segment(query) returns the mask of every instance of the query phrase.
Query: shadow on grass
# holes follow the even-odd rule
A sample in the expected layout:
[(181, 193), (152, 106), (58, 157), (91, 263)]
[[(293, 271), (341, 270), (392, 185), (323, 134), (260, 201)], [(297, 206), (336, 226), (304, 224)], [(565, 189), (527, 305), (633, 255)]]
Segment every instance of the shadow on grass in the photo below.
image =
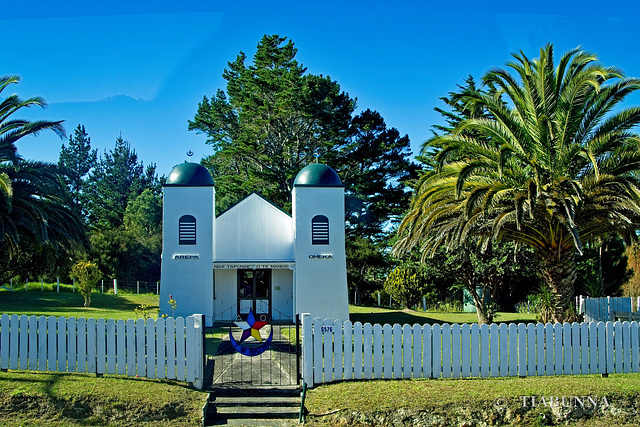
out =
[(520, 319), (516, 318), (516, 319), (503, 320), (498, 317), (499, 318), (494, 318), (494, 323), (499, 324), (504, 323), (508, 324), (513, 323), (522, 323), (527, 324), (532, 323), (534, 324), (539, 322), (535, 321), (534, 321), (530, 318), (524, 318)]
[(95, 374), (85, 373), (63, 372), (14, 371), (0, 373), (0, 382), (5, 382), (24, 383), (34, 385), (40, 385), (42, 393), (52, 396), (56, 395), (55, 386), (66, 381), (74, 382), (86, 380), (87, 381), (111, 381), (116, 380), (126, 388), (128, 383), (136, 383), (163, 384), (186, 389), (194, 389), (189, 383), (168, 379), (154, 379), (143, 377), (134, 377), (110, 374), (106, 374), (99, 376)]
[[(474, 313), (437, 313), (435, 317), (430, 317), (428, 313), (421, 312), (393, 311), (379, 312), (373, 311), (369, 313), (350, 313), (350, 320), (354, 323), (357, 321), (362, 323), (381, 324), (398, 324), (402, 325), (407, 324), (411, 325), (416, 324), (422, 325), (427, 324), (431, 325), (438, 324), (442, 325), (446, 323), (451, 324), (476, 323), (477, 319)], [(499, 316), (494, 319), (494, 323), (498, 324), (503, 323), (522, 323), (526, 324), (531, 323), (536, 323), (530, 318), (500, 318), (503, 316)], [(443, 319), (443, 317), (448, 317), (448, 319)]]
[(354, 323), (358, 321), (362, 323), (383, 324), (387, 323), (392, 324), (418, 324), (422, 325), (427, 324), (439, 324), (448, 323), (435, 318), (398, 311), (399, 312), (390, 312), (378, 313), (374, 312), (370, 313), (350, 313), (350, 320)]
[(205, 327), (205, 348), (206, 354), (211, 355), (216, 354), (219, 347), (223, 340), (223, 335), (227, 334), (229, 330), (225, 328), (221, 328)]

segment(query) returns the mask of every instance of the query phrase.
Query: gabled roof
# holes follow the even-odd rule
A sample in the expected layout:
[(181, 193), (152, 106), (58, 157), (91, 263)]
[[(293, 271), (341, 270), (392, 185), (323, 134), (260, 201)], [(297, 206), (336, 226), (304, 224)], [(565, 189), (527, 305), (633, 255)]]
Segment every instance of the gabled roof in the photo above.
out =
[(290, 217), (292, 216), (256, 191), (255, 191), (244, 197), (239, 201), (235, 203), (228, 208), (223, 211), (217, 216), (218, 218), (224, 214), (230, 211), (242, 203), (246, 200), (255, 195), (256, 196), (274, 208), (280, 211), (285, 215)]
[(293, 221), (291, 216), (257, 193), (252, 193), (216, 218), (215, 261), (223, 262), (228, 261), (293, 261)]

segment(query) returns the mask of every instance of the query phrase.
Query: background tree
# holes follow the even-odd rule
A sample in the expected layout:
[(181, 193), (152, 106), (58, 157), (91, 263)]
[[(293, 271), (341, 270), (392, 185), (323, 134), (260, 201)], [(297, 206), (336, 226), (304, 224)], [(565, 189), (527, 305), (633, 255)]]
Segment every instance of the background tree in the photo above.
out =
[(465, 244), (471, 236), (479, 237), (485, 247), (493, 240), (512, 241), (535, 249), (538, 272), (554, 296), (554, 321), (571, 320), (576, 313), (571, 313), (574, 284), (577, 276), (576, 253), (581, 254), (585, 243), (614, 232), (628, 239), (634, 238), (640, 213), (637, 172), (640, 158), (640, 138), (630, 130), (640, 121), (640, 108), (621, 109), (618, 105), (626, 96), (640, 88), (640, 80), (625, 78), (618, 70), (598, 64), (594, 55), (575, 49), (564, 54), (555, 67), (552, 46), (547, 45), (536, 60), (531, 60), (522, 53), (514, 54), (515, 61), (506, 64), (517, 73), (518, 79), (502, 69), (492, 70), (483, 77), (486, 85), (499, 89), (494, 96), (482, 93), (470, 94), (465, 101), (486, 110), (489, 116), (462, 120), (452, 132), (430, 141), (429, 146), (437, 149), (435, 170), (424, 173), (416, 187), (411, 209), (400, 226), (401, 237), (395, 251), (400, 254), (419, 244), (425, 256), (440, 246), (455, 248)]
[(347, 273), (350, 295), (354, 295), (353, 303), (357, 305), (374, 303), (374, 292), (382, 289), (391, 263), (386, 250), (387, 246), (385, 241), (377, 243), (372, 241), (368, 236), (352, 235), (346, 239), (347, 267)]
[(78, 287), (82, 296), (84, 297), (84, 307), (89, 307), (91, 303), (91, 295), (95, 287), (95, 286), (102, 276), (97, 264), (89, 261), (81, 261), (75, 264), (74, 264), (71, 270), (71, 277), (78, 281)]
[[(446, 304), (458, 305), (462, 300), (462, 290), (466, 289), (474, 302), (479, 323), (493, 323), (496, 310), (512, 311), (516, 303), (521, 301), (538, 289), (538, 281), (535, 270), (534, 253), (530, 248), (517, 246), (510, 242), (498, 242), (483, 250), (476, 245), (466, 245), (455, 250), (449, 250), (441, 246), (431, 256), (423, 258), (416, 249), (405, 255), (399, 263), (410, 262), (420, 266), (422, 276), (427, 283), (431, 284), (436, 300)], [(489, 297), (485, 300), (484, 295), (477, 291), (481, 287)]]
[[(53, 250), (60, 252), (69, 251), (87, 246), (86, 230), (80, 217), (72, 207), (60, 169), (55, 165), (49, 163), (24, 160), (18, 154), (16, 143), (26, 136), (35, 135), (45, 130), (51, 130), (63, 138), (65, 134), (61, 121), (29, 121), (15, 117), (23, 108), (35, 106), (45, 107), (46, 103), (42, 98), (36, 97), (23, 100), (15, 93), (4, 98), (0, 103), (0, 250), (3, 255), (0, 276), (6, 278), (18, 271), (23, 271), (34, 259), (33, 255), (43, 255), (43, 251)], [(20, 82), (19, 76), (0, 76), (0, 94), (10, 85)]]
[(305, 69), (295, 58), (297, 51), (292, 41), (276, 35), (262, 37), (251, 64), (247, 64), (247, 57), (242, 51), (223, 73), (227, 85), (226, 92), (220, 89), (210, 100), (205, 96), (189, 126), (190, 130), (206, 134), (214, 153), (201, 161), (211, 172), (216, 183), (216, 208), (219, 213), (252, 192), (257, 191), (290, 213), (292, 184), (298, 172), (306, 165), (316, 161), (316, 156), (336, 170), (345, 186), (349, 285), (359, 301), (382, 287), (388, 266), (385, 253), (388, 232), (407, 208), (410, 195), (406, 190), (408, 180), (416, 177), (416, 167), (411, 162), (409, 139), (393, 128), (388, 128), (379, 113), (367, 109), (354, 117), (355, 100), (341, 90), (339, 84), (328, 77), (307, 74)]
[(354, 235), (367, 236), (374, 239), (379, 239), (387, 235), (388, 228), (396, 226), (409, 204), (411, 194), (407, 188), (407, 183), (417, 177), (418, 166), (411, 162), (410, 140), (407, 135), (401, 136), (396, 128), (387, 128), (385, 121), (378, 112), (368, 109), (352, 118), (350, 134), (341, 144), (336, 146), (324, 156), (324, 160), (337, 171), (345, 187), (347, 232)]
[(89, 221), (92, 226), (101, 229), (115, 229), (123, 224), (125, 210), (129, 201), (136, 198), (147, 188), (154, 194), (159, 196), (161, 192), (161, 182), (158, 178), (155, 171), (156, 166), (153, 164), (145, 168), (142, 162), (139, 162), (136, 152), (131, 147), (120, 135), (116, 140), (114, 149), (107, 151), (101, 156), (95, 168), (89, 175), (86, 191), (87, 207), (89, 214)]
[(217, 204), (219, 211), (256, 188), (260, 188), (262, 194), (277, 205), (290, 209), (292, 184), (298, 171), (313, 161), (314, 152), (326, 153), (348, 135), (351, 115), (356, 102), (340, 89), (339, 84), (327, 77), (305, 74), (306, 69), (295, 60), (297, 51), (292, 41), (276, 35), (264, 36), (259, 43), (251, 65), (245, 65), (246, 55), (241, 51), (234, 62), (229, 62), (222, 75), (227, 82), (227, 93), (221, 90), (210, 100), (205, 96), (199, 105), (194, 120), (189, 122), (189, 129), (206, 134), (215, 153), (203, 162), (211, 167), (216, 184), (223, 194), (233, 194), (233, 201), (222, 197)]
[[(73, 135), (69, 137), (68, 148), (63, 142), (59, 156), (58, 166), (63, 169), (65, 177), (73, 202), (81, 209), (84, 203), (83, 199), (85, 183), (84, 179), (93, 169), (96, 165), (97, 161), (97, 149), (91, 149), (91, 140), (83, 125), (79, 124), (74, 131)], [(86, 216), (86, 210), (82, 213)]]
[(407, 183), (417, 177), (417, 166), (410, 162), (411, 152), (409, 138), (401, 135), (395, 128), (388, 128), (379, 112), (366, 110), (353, 118), (349, 136), (342, 144), (327, 152), (323, 161), (331, 165), (338, 173), (345, 187), (345, 204), (347, 271), (350, 294), (355, 295), (354, 304), (370, 303), (374, 302), (374, 294), (382, 288), (386, 276), (391, 265), (388, 254), (389, 241), (388, 237), (409, 205), (410, 193), (407, 189)]
[[(48, 282), (55, 282), (57, 278), (66, 278), (70, 270), (73, 258), (83, 251), (56, 246), (46, 243), (40, 246), (37, 246), (30, 242), (21, 242), (19, 250), (10, 257), (4, 257), (0, 258), (0, 283), (9, 283), (12, 278), (14, 282), (17, 280), (21, 282), (28, 279), (34, 280), (40, 278)], [(0, 244), (0, 253), (4, 254), (7, 252), (5, 247)]]
[(622, 287), (630, 278), (632, 273), (627, 266), (627, 256), (624, 241), (614, 233), (584, 244), (583, 255), (577, 259), (577, 279), (576, 292), (593, 297), (618, 296)]
[(138, 161), (137, 155), (128, 142), (118, 136), (114, 149), (101, 156), (95, 168), (89, 175), (86, 188), (86, 196), (88, 203), (89, 218), (92, 228), (90, 239), (92, 248), (92, 256), (97, 262), (104, 276), (126, 280), (157, 280), (160, 275), (161, 231), (161, 186), (164, 178), (158, 178), (155, 172), (155, 165), (144, 167), (143, 163)]
[[(124, 230), (133, 242), (137, 243), (138, 253), (133, 257), (136, 261), (136, 265), (130, 270), (128, 275), (142, 280), (153, 281), (160, 277), (160, 262), (162, 250), (162, 199), (153, 194), (152, 189), (145, 189), (142, 194), (128, 203), (124, 216)], [(124, 277), (128, 274), (118, 273), (118, 277)]]

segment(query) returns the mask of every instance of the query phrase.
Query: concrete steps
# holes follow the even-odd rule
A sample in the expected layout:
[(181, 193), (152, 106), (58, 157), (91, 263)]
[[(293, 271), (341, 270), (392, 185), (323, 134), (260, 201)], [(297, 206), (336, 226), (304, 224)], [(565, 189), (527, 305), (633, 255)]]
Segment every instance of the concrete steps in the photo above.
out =
[(239, 388), (218, 388), (211, 391), (204, 413), (204, 426), (226, 425), (245, 426), (292, 426), (297, 424), (300, 410), (300, 390), (298, 386), (273, 388), (269, 387)]

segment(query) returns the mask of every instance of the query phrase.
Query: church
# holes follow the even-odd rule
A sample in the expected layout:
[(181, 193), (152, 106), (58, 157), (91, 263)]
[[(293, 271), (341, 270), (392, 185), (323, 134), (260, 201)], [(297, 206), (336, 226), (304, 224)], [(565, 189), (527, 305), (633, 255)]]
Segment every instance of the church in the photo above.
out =
[[(163, 223), (163, 243), (160, 294), (160, 312), (174, 317), (205, 314), (207, 324), (227, 324), (247, 317), (251, 310), (257, 320), (279, 323), (292, 323), (296, 314), (309, 313), (313, 317), (348, 320), (348, 300), (345, 245), (345, 209), (344, 186), (334, 169), (322, 164), (311, 164), (302, 169), (295, 178), (292, 193), (292, 215), (288, 214), (257, 193), (252, 193), (218, 216), (215, 212), (215, 186), (212, 176), (205, 167), (197, 163), (186, 162), (175, 166), (164, 184)], [(168, 303), (170, 299), (175, 300), (175, 308)]]

